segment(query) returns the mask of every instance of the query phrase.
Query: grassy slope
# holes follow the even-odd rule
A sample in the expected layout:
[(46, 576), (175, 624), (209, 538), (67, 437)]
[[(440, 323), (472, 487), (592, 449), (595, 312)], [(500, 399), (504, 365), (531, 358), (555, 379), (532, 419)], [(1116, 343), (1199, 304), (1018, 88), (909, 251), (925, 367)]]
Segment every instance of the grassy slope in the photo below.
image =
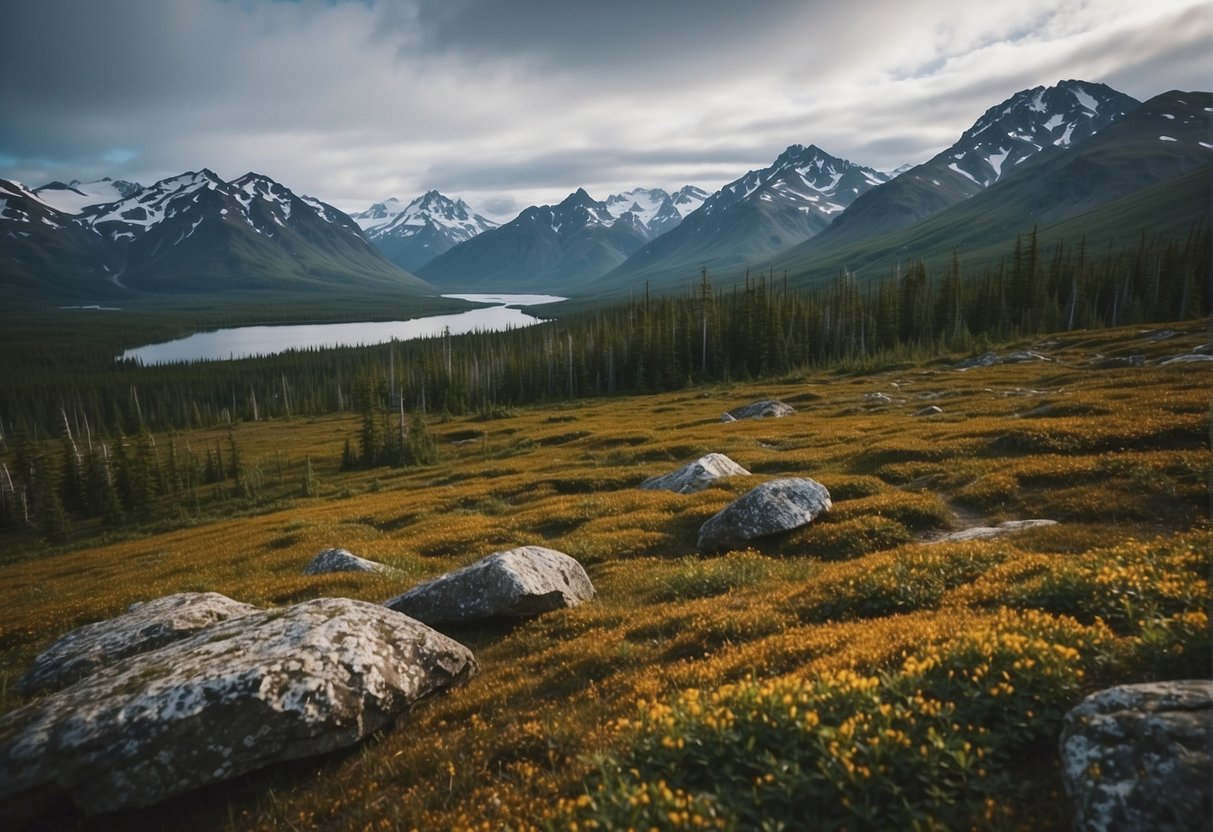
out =
[[(1171, 355), (1208, 340), (1201, 323), (1174, 340), (1146, 342), (1133, 330), (1065, 335), (1047, 349), (1057, 362), (955, 371), (941, 364), (852, 373), (820, 373), (770, 382), (550, 406), (487, 422), (461, 419), (431, 424), (444, 452), (441, 464), (420, 470), (338, 473), (341, 445), (357, 429), (354, 419), (245, 423), (234, 430), (246, 464), (259, 469), (270, 502), (253, 513), (9, 563), (0, 582), (0, 710), (17, 706), (9, 684), (52, 639), (80, 624), (117, 614), (134, 601), (183, 590), (215, 590), (255, 604), (284, 604), (327, 594), (379, 600), (499, 549), (537, 543), (564, 550), (585, 564), (600, 594), (596, 602), (504, 630), (455, 632), (475, 651), (483, 671), (467, 687), (427, 702), (357, 750), (273, 770), (155, 809), (96, 821), (95, 828), (134, 829), (173, 823), (180, 828), (461, 828), (465, 824), (523, 828), (580, 791), (595, 767), (585, 755), (606, 750), (624, 754), (636, 739), (617, 721), (689, 687), (707, 689), (750, 677), (800, 676), (844, 669), (870, 673), (994, 624), (1001, 603), (1084, 617), (1063, 626), (1093, 632), (1091, 610), (1114, 622), (1121, 596), (1163, 595), (1159, 611), (1198, 610), (1208, 601), (1208, 582), (1197, 573), (1147, 574), (1132, 555), (1129, 569), (1099, 572), (1103, 557), (1128, 540), (1207, 541), (1209, 368), (1202, 365), (1097, 371), (1083, 367), (1093, 353)], [(836, 508), (807, 529), (752, 551), (700, 558), (693, 548), (698, 526), (757, 481), (777, 475), (811, 475), (831, 489)], [(755, 473), (690, 496), (635, 490), (637, 482), (710, 451), (725, 452)], [(1049, 517), (1062, 525), (989, 542), (927, 546), (921, 541), (961, 519)], [(338, 545), (402, 569), (401, 578), (354, 574), (306, 577), (298, 572), (319, 549)], [(1017, 761), (1044, 805), (1011, 805), (1014, 817), (1061, 829), (1054, 764), (1048, 756)], [(1082, 686), (1167, 674), (1129, 659), (1152, 656), (1145, 633), (1129, 622), (1113, 636), (1122, 661)], [(801, 412), (784, 420), (719, 424), (722, 410), (763, 397), (781, 397)], [(297, 499), (305, 456), (314, 463), (323, 494), (317, 499)], [(198, 431), (187, 438), (199, 448), (226, 441), (226, 431)], [(929, 395), (945, 412), (931, 419), (913, 417)], [(892, 404), (871, 404), (864, 394), (889, 393)]]
[[(984, 193), (937, 214), (908, 229), (877, 238), (808, 250), (787, 252), (764, 265), (780, 274), (786, 268), (791, 278), (805, 285), (833, 280), (843, 267), (861, 276), (880, 278), (901, 264), (903, 271), (911, 261), (922, 260), (934, 271), (940, 274), (956, 248), (966, 268), (975, 271), (987, 266), (994, 267), (1011, 251), (1017, 235), (1030, 233), (1036, 222), (1029, 206), (1025, 201), (1000, 203), (995, 193)], [(1090, 251), (1101, 251), (1132, 246), (1145, 227), (1151, 235), (1182, 240), (1196, 223), (1208, 220), (1200, 212), (1208, 205), (1210, 166), (1056, 222), (1040, 222), (1038, 231), (1043, 253), (1059, 242), (1073, 249), (1085, 237)]]

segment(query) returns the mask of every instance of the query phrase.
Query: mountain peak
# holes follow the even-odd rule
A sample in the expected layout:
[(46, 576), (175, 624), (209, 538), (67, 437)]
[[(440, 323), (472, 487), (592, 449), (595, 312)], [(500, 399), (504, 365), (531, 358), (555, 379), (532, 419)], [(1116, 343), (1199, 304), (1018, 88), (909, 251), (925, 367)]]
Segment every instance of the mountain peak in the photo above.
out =
[(401, 208), (401, 200), (394, 197), (374, 204), (365, 211), (353, 214), (351, 218), (360, 226), (374, 245), (390, 260), (408, 271), (417, 270), (452, 247), (498, 226), (493, 221), (473, 213), (462, 199), (453, 200), (436, 189), (429, 189)]

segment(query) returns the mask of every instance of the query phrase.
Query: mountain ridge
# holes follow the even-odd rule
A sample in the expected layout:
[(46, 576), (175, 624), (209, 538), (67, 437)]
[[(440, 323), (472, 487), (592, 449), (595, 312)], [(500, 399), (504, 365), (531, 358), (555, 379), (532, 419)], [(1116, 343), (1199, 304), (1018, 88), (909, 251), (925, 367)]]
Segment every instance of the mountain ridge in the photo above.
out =
[(583, 188), (577, 188), (558, 204), (527, 207), (513, 220), (450, 249), (419, 270), (419, 276), (445, 289), (479, 289), (514, 290), (542, 288), (569, 292), (613, 268), (648, 241), (683, 220), (682, 211), (694, 212), (703, 190), (686, 185), (673, 196), (661, 189), (637, 188), (597, 201)]

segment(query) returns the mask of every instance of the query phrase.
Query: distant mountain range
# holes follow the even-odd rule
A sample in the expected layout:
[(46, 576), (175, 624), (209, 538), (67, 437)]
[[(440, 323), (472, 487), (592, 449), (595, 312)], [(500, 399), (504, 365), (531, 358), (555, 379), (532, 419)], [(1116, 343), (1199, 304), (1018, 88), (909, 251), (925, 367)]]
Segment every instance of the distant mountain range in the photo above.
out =
[(1065, 80), (1052, 88), (1039, 87), (1022, 91), (987, 111), (952, 145), (924, 163), (907, 170), (885, 186), (856, 199), (855, 204), (822, 233), (823, 238), (839, 240), (865, 238), (905, 228), (949, 206), (969, 198), (1010, 175), (1022, 163), (1040, 153), (1083, 141), (1121, 118), (1138, 106), (1139, 102), (1104, 85)]
[[(934, 211), (915, 222), (890, 222), (893, 210), (852, 217), (844, 230), (836, 226), (755, 266), (787, 271), (801, 282), (828, 280), (842, 269), (871, 277), (886, 274), (912, 257), (940, 266), (955, 249), (969, 266), (992, 265), (1013, 246), (1015, 237), (1038, 228), (1042, 242), (1076, 244), (1085, 238), (1090, 246), (1127, 245), (1142, 233), (1183, 238), (1196, 223), (1209, 220), (1213, 157), (1210, 128), (1213, 117), (1213, 94), (1205, 92), (1170, 92), (1154, 97), (1079, 141), (1047, 145), (1011, 168), (1004, 166), (998, 180), (969, 196)], [(868, 194), (873, 206), (883, 189), (890, 189), (911, 172)], [(851, 210), (872, 210), (857, 201)]]
[(544, 291), (574, 295), (622, 293), (647, 284), (658, 290), (682, 287), (706, 266), (717, 283), (738, 282), (748, 269), (786, 271), (792, 283), (811, 284), (830, 279), (841, 270), (876, 278), (915, 258), (935, 262), (958, 251), (969, 266), (995, 262), (1018, 236), (1038, 227), (1048, 242), (1084, 239), (1102, 246), (1143, 233), (1180, 236), (1209, 215), (1213, 94), (1168, 92), (1143, 103), (1103, 85), (1073, 80), (1022, 91), (989, 109), (949, 147), (922, 164), (883, 173), (809, 145), (791, 145), (766, 168), (750, 171), (712, 194), (689, 185), (676, 192), (639, 188), (598, 201), (580, 187), (557, 205), (532, 206), (500, 226), (435, 190), (408, 202), (390, 198), (352, 216), (256, 173), (226, 183), (209, 170), (186, 173), (150, 185), (112, 180), (55, 182), (33, 189), (0, 179), (0, 293), (7, 297), (70, 302), (78, 298), (107, 299), (127, 292), (202, 293), (237, 289), (447, 291)]
[(252, 172), (228, 183), (206, 169), (164, 179), (148, 187), (104, 180), (86, 185), (53, 183), (31, 191), (16, 183), (0, 181), (0, 286), (7, 284), (20, 296), (112, 297), (128, 290), (153, 293), (205, 293), (235, 289), (274, 289), (294, 291), (337, 288), (433, 292), (423, 281), (393, 265), (369, 242), (355, 222), (335, 208), (311, 197), (302, 197), (269, 178)]
[(481, 233), (498, 227), (497, 223), (472, 212), (463, 200), (452, 200), (435, 190), (430, 190), (406, 205), (394, 197), (373, 205), (365, 211), (350, 215), (372, 242), (389, 260), (407, 271), (416, 271), (439, 255)]
[(557, 289), (570, 292), (623, 262), (648, 242), (669, 231), (698, 210), (708, 194), (692, 186), (686, 186), (672, 195), (660, 189), (637, 189), (596, 202), (584, 189), (579, 189), (557, 205), (534, 206), (526, 209), (514, 220), (452, 248), (420, 269), (418, 273), (432, 284), (447, 289)]
[(679, 226), (644, 246), (612, 271), (605, 281), (616, 282), (642, 277), (655, 278), (680, 272), (684, 277), (688, 268), (728, 266), (758, 261), (817, 234), (864, 193), (888, 180), (888, 175), (834, 156), (815, 146), (794, 145), (786, 149), (771, 166), (745, 174), (705, 200), (700, 208), (687, 216)]

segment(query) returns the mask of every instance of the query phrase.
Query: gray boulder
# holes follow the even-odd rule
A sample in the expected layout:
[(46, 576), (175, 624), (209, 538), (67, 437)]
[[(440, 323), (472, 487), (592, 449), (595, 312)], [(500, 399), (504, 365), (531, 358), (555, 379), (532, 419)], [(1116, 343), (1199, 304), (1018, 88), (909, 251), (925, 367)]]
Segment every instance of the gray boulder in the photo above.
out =
[(1094, 369), (1113, 369), (1137, 367), (1141, 367), (1145, 365), (1146, 357), (1144, 354), (1134, 354), (1126, 356), (1098, 357), (1092, 359), (1091, 366)]
[(828, 511), (832, 505), (828, 490), (818, 482), (807, 478), (783, 478), (767, 482), (753, 489), (706, 521), (700, 529), (697, 545), (701, 551), (715, 551), (742, 545), (749, 541), (798, 528), (807, 524), (823, 512)]
[(385, 606), (404, 613), (428, 624), (461, 624), (496, 620), (529, 618), (557, 609), (574, 607), (594, 597), (595, 591), (581, 564), (565, 553), (539, 546), (525, 546), (493, 554), (469, 566), (444, 575), (385, 602)]
[(1008, 534), (1033, 528), (1057, 525), (1057, 521), (1049, 519), (1027, 519), (1025, 520), (1007, 521), (995, 526), (977, 526), (947, 534), (935, 542), (949, 542), (990, 539)]
[(726, 419), (722, 416), (721, 422), (747, 419), (778, 418), (787, 416), (796, 412), (792, 406), (777, 400), (761, 400), (748, 405), (732, 409), (723, 415), (731, 418)]
[(388, 723), (418, 699), (469, 679), (478, 665), (467, 648), (407, 617), (377, 605), (350, 599), (321, 598), (281, 610), (262, 611), (219, 624), (183, 640), (102, 668), (77, 684), (0, 717), (0, 825), (25, 823), (63, 796), (86, 814), (141, 807), (278, 762), (310, 756), (352, 744)]
[(1001, 363), (1001, 359), (996, 353), (989, 351), (981, 355), (962, 360), (953, 366), (957, 369), (963, 370), (975, 367), (983, 367), (992, 366)]
[(17, 682), (17, 691), (25, 697), (65, 687), (101, 668), (129, 656), (148, 651), (187, 637), (216, 623), (242, 617), (257, 611), (256, 607), (235, 601), (217, 592), (174, 594), (150, 601), (134, 603), (124, 614), (111, 619), (82, 626), (66, 634), (36, 657), (31, 667)]
[(1210, 785), (1213, 781), (1210, 750), (1213, 745), (1213, 681), (1191, 680), (1117, 686), (1090, 695), (1066, 715), (1060, 742), (1063, 782), (1074, 812), (1074, 829), (1095, 832), (1114, 830), (1147, 830), (1163, 832), (1210, 830), (1213, 813)]
[(1204, 363), (1213, 361), (1213, 355), (1192, 353), (1192, 354), (1179, 355), (1161, 361), (1159, 366), (1166, 366), (1191, 363)]
[(1151, 342), (1171, 339), (1180, 336), (1179, 332), (1169, 329), (1163, 329), (1150, 332), (1144, 335), (1143, 340)]
[(1001, 363), (1018, 363), (1041, 362), (1049, 362), (1053, 360), (1038, 352), (1027, 350), (1023, 350), (1010, 353), (1001, 358)]
[(389, 573), (393, 571), (391, 567), (384, 564), (362, 558), (354, 555), (347, 550), (339, 548), (330, 548), (322, 551), (304, 568), (303, 574), (313, 575), (340, 572), (366, 572)]
[(723, 454), (711, 453), (683, 466), (668, 474), (647, 479), (638, 488), (648, 490), (667, 490), (682, 494), (694, 493), (708, 487), (717, 479), (733, 476), (747, 476), (751, 473)]

